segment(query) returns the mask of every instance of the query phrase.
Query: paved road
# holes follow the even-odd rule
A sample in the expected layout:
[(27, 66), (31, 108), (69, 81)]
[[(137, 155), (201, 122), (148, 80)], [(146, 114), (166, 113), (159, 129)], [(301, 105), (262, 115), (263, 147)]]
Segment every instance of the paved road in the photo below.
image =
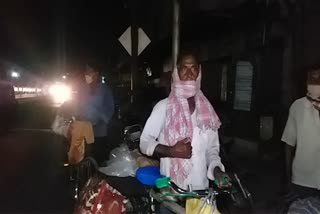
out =
[(51, 125), (52, 122), (56, 114), (57, 109), (58, 105), (53, 103), (50, 97), (39, 97), (35, 98), (27, 98), (18, 100), (17, 121), (17, 125), (16, 123), (15, 128), (28, 129), (50, 129)]
[(47, 99), (38, 99), (40, 100), (19, 104), (18, 110), (18, 122), (15, 130), (11, 131), (0, 137), (0, 170), (1, 175), (0, 180), (0, 213), (69, 213), (72, 205), (68, 192), (66, 173), (67, 169), (63, 168), (63, 163), (65, 150), (62, 138), (49, 131), (50, 126), (56, 110), (52, 105), (49, 105)]
[[(54, 134), (51, 130), (51, 125), (55, 117), (58, 105), (53, 103), (49, 97), (41, 97), (42, 98), (23, 99), (23, 102), (19, 101), (17, 111), (17, 122), (14, 128), (4, 136), (0, 136), (0, 213), (37, 213), (41, 214), (48, 213), (71, 213), (73, 204), (68, 183), (68, 169), (63, 167), (66, 151), (63, 138)], [(110, 133), (114, 143), (120, 140), (113, 136), (121, 136), (117, 131), (111, 130)], [(115, 129), (120, 130), (117, 126)]]

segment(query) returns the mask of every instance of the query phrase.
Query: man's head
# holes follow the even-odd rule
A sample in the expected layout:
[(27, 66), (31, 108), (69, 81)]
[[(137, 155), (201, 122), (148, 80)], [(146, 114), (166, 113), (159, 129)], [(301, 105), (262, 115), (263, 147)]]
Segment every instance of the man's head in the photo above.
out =
[(195, 53), (194, 53), (190, 51), (186, 51), (181, 53), (178, 58), (177, 63), (178, 74), (181, 81), (195, 81), (197, 78), (199, 74), (200, 70), (200, 66), (199, 61)]
[(308, 91), (307, 96), (308, 100), (312, 103), (315, 108), (320, 111), (320, 66), (313, 66), (308, 70), (307, 81), (307, 89)]
[(315, 67), (311, 67), (308, 72), (307, 77), (307, 78), (308, 96), (313, 99), (316, 100), (320, 101), (320, 66), (313, 66)]
[(320, 64), (319, 66), (315, 66), (311, 68), (308, 72), (307, 79), (307, 84), (310, 85), (320, 85)]
[(171, 90), (176, 97), (185, 98), (191, 98), (195, 96), (200, 90), (201, 85), (200, 68), (199, 61), (195, 54), (192, 52), (182, 52), (179, 56), (177, 62), (177, 70), (174, 71), (172, 75), (172, 79)]
[(91, 63), (87, 63), (85, 69), (85, 80), (87, 84), (97, 83), (99, 81), (99, 77), (100, 75), (98, 69), (98, 68), (95, 64)]

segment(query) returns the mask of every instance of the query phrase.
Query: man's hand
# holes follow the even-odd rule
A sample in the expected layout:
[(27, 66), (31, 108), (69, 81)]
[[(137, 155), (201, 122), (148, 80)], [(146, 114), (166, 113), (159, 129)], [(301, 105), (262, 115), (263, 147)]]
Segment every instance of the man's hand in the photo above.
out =
[(219, 167), (215, 167), (214, 171), (215, 183), (217, 184), (218, 188), (226, 188), (231, 186), (232, 184), (230, 183), (231, 179), (228, 175), (228, 174), (222, 171)]
[(186, 138), (182, 140), (177, 142), (175, 145), (170, 148), (170, 157), (177, 158), (190, 159), (192, 155), (192, 149), (191, 142), (190, 138)]

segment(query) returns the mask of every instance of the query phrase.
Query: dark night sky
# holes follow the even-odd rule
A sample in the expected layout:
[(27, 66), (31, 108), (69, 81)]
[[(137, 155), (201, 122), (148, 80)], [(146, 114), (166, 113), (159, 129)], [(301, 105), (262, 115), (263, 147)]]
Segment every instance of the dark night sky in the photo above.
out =
[(19, 65), (25, 66), (35, 70), (55, 64), (58, 58), (65, 56), (68, 61), (72, 61), (74, 57), (97, 56), (108, 55), (114, 45), (118, 35), (122, 31), (127, 27), (128, 14), (121, 0), (110, 0), (106, 5), (104, 1), (69, 1), (65, 0), (47, 1), (8, 0), (10, 1), (1, 1), (0, 6), (0, 57), (13, 62)]
[[(2, 0), (0, 4), (0, 57), (13, 62), (33, 72), (50, 70), (49, 68), (59, 64), (59, 60), (66, 59), (66, 63), (75, 63), (87, 58), (95, 58), (100, 61), (116, 63), (120, 56), (127, 56), (126, 52), (117, 40), (130, 24), (130, 11), (127, 4), (128, 0), (111, 0), (105, 1), (93, 0), (89, 1), (81, 0)], [(170, 54), (170, 38), (172, 27), (171, 22), (172, 16), (171, 0), (139, 0), (140, 4), (138, 8), (138, 23), (151, 38), (152, 42), (144, 53), (159, 58), (158, 53)], [(209, 39), (213, 39), (217, 32), (222, 32), (221, 24), (227, 30), (229, 25), (224, 21), (229, 19), (197, 13), (193, 14), (190, 5), (200, 5), (197, 1), (189, 0), (189, 17), (182, 11), (182, 36), (186, 38), (197, 38), (201, 40), (205, 35)], [(167, 46), (166, 51), (159, 50), (159, 44)], [(231, 0), (235, 2), (243, 2), (240, 0)], [(208, 0), (202, 0), (203, 2), (212, 2)]]
[[(47, 6), (40, 3), (36, 5), (40, 6), (35, 8), (34, 4), (27, 3), (27, 1), (7, 1), (1, 3), (0, 11), (1, 35), (0, 34), (1, 42), (1, 57), (11, 60), (25, 63), (31, 60), (39, 58), (46, 58), (50, 55), (46, 52), (51, 49), (50, 45), (52, 45), (52, 33), (53, 35), (52, 27), (54, 23), (53, 14), (53, 8), (51, 8), (49, 4)], [(50, 10), (46, 9), (50, 7)]]

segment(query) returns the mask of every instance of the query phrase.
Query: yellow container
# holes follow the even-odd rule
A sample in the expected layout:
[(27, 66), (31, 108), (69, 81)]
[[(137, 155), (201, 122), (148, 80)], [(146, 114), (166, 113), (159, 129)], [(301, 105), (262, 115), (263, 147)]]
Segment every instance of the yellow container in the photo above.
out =
[(207, 203), (203, 206), (204, 201), (199, 199), (193, 198), (189, 199), (187, 199), (186, 204), (186, 214), (221, 214), (218, 210), (214, 205), (207, 204)]

